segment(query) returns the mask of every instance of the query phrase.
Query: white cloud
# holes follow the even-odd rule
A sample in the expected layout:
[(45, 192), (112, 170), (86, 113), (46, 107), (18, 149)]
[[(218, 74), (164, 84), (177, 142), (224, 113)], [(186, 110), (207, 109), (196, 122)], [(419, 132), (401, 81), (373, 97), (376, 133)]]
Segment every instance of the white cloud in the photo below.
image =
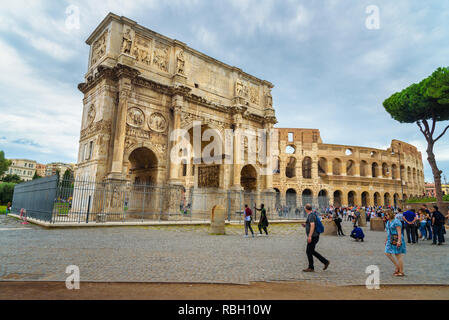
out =
[[(237, 33), (249, 35), (258, 30), (272, 34), (282, 34), (282, 36), (287, 36), (292, 37), (298, 40), (303, 40), (307, 38), (305, 30), (312, 18), (311, 13), (303, 5), (299, 4), (295, 1), (284, 1), (280, 7), (279, 2), (275, 0), (230, 0), (229, 3), (235, 9), (239, 16), (231, 21), (233, 28)], [(283, 8), (287, 10), (279, 12), (278, 8)]]
[(2, 97), (3, 103), (0, 109), (2, 116), (1, 136), (6, 137), (2, 143), (2, 148), (18, 144), (13, 141), (23, 139), (37, 142), (40, 146), (21, 144), (21, 148), (41, 153), (56, 153), (69, 158), (74, 157), (79, 134), (81, 111), (81, 97), (75, 90), (57, 82), (48, 83), (42, 80), (38, 72), (24, 61), (19, 53), (12, 47), (0, 40), (0, 68), (8, 77), (0, 77), (0, 84), (3, 93)]

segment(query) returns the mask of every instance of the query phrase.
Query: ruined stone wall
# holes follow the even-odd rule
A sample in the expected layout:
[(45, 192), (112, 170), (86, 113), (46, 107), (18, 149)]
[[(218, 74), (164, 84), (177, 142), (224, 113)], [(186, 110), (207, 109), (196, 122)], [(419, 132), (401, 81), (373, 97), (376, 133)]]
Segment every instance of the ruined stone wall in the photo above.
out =
[[(326, 194), (331, 205), (335, 202), (334, 196), (339, 197), (342, 205), (357, 204), (376, 205), (394, 204), (394, 196), (398, 201), (402, 199), (401, 195), (402, 191), (405, 199), (410, 197), (423, 195), (424, 189), (424, 181), (422, 155), (414, 146), (394, 139), (387, 150), (366, 147), (325, 144), (321, 142), (321, 138), (317, 129), (281, 128), (279, 132), (279, 172), (274, 175), (273, 186), (284, 197), (288, 190), (296, 192), (298, 203), (302, 203), (302, 196), (304, 191), (314, 197)], [(288, 165), (295, 163), (293, 176), (289, 177)], [(401, 190), (401, 180), (404, 186)], [(294, 139), (289, 141), (289, 136)], [(401, 173), (398, 168), (402, 168)]]

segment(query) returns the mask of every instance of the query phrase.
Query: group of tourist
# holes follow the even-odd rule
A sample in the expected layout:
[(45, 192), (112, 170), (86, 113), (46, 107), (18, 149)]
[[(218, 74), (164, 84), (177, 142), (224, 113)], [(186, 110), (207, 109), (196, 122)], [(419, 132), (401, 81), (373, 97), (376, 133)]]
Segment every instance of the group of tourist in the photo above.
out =
[[(326, 209), (323, 218), (333, 220), (337, 227), (337, 235), (345, 237), (341, 224), (346, 217), (351, 217), (346, 220), (353, 222), (353, 230), (349, 236), (358, 242), (364, 242), (365, 235), (360, 225), (362, 217), (361, 210), (365, 210), (367, 223), (373, 218), (381, 218), (384, 222), (384, 226), (386, 233), (384, 254), (391, 260), (395, 267), (393, 275), (399, 277), (404, 277), (404, 267), (403, 256), (406, 252), (405, 233), (407, 236), (407, 242), (412, 244), (418, 243), (418, 239), (425, 240), (433, 240), (432, 244), (436, 244), (440, 245), (445, 242), (444, 234), (446, 233), (445, 226), (445, 219), (449, 219), (449, 209), (445, 217), (440, 211), (438, 207), (434, 206), (429, 210), (425, 204), (417, 212), (413, 209), (404, 212), (399, 208), (395, 208), (390, 206), (384, 207), (369, 207), (365, 208), (355, 207), (344, 208), (330, 207)], [(302, 226), (305, 228), (307, 240), (306, 253), (308, 261), (308, 267), (302, 272), (314, 272), (314, 257), (318, 259), (324, 266), (323, 271), (328, 268), (330, 261), (316, 251), (316, 246), (319, 241), (320, 234), (324, 229), (319, 214), (313, 210), (311, 205), (307, 204), (304, 208), (307, 216), (306, 221)], [(254, 208), (262, 213), (258, 225), (259, 235), (263, 235), (262, 229), (268, 237), (268, 232), (267, 228), (269, 224), (263, 203), (260, 208)], [(244, 218), (245, 216), (245, 237), (248, 237), (248, 229), (254, 238), (254, 232), (251, 226), (253, 211), (245, 204)]]
[(367, 223), (373, 218), (381, 218), (384, 222), (384, 227), (386, 231), (385, 248), (385, 254), (393, 263), (395, 267), (393, 275), (399, 277), (405, 276), (404, 271), (403, 255), (406, 254), (406, 245), (405, 234), (407, 237), (407, 242), (411, 244), (418, 243), (418, 239), (425, 240), (432, 240), (432, 245), (442, 245), (445, 241), (444, 233), (446, 233), (445, 220), (449, 220), (449, 209), (445, 217), (440, 211), (438, 207), (434, 206), (428, 209), (426, 205), (422, 205), (418, 211), (411, 209), (404, 212), (399, 208), (394, 208), (390, 206), (384, 207), (374, 207), (360, 208), (356, 207), (346, 208), (327, 208), (325, 217), (334, 221), (337, 227), (337, 235), (344, 235), (341, 227), (341, 223), (346, 215), (348, 220), (353, 222), (353, 230), (350, 236), (357, 241), (363, 242), (365, 237), (363, 231), (360, 227), (361, 216), (360, 209), (365, 210)]

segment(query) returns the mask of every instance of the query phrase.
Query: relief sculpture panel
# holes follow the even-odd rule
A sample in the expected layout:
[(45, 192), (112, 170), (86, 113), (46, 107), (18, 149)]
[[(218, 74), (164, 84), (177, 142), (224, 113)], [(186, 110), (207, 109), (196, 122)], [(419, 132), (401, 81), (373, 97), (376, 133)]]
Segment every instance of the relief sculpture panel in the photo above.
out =
[(198, 187), (201, 188), (218, 188), (219, 186), (219, 166), (217, 165), (212, 165), (214, 166), (210, 166), (198, 167)]
[(168, 53), (169, 55), (169, 51), (168, 47), (159, 44), (158, 43), (153, 51), (153, 63), (156, 67), (162, 71), (168, 72), (168, 66), (169, 58)]
[(127, 121), (128, 125), (139, 128), (143, 126), (145, 121), (145, 117), (143, 111), (138, 108), (134, 107), (130, 107), (127, 114)]
[(250, 91), (250, 101), (255, 104), (259, 104), (259, 88), (255, 86), (251, 86)]
[(136, 39), (133, 50), (132, 50), (133, 55), (136, 59), (136, 61), (149, 65), (151, 64), (151, 51), (150, 46), (151, 48), (151, 42), (145, 39), (138, 37), (136, 37)]
[(96, 110), (94, 105), (92, 104), (89, 108), (87, 115), (87, 126), (90, 126), (94, 121), (96, 114)]
[(92, 64), (94, 64), (101, 58), (105, 55), (106, 51), (106, 45), (108, 32), (106, 30), (100, 37), (92, 46)]
[(164, 116), (160, 113), (156, 112), (157, 113), (152, 113), (150, 117), (149, 116), (148, 124), (149, 128), (154, 131), (159, 132), (161, 133), (166, 131), (167, 127), (167, 122)]

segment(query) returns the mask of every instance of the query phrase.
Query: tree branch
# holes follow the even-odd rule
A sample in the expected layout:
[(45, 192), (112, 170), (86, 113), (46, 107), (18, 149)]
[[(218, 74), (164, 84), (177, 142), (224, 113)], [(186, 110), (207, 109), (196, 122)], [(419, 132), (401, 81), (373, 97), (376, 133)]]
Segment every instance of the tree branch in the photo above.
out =
[(426, 119), (422, 120), (422, 121), (425, 127), (425, 131), (428, 133), (430, 133), (429, 127), (428, 123)]
[(417, 124), (420, 130), (423, 134), (425, 137), (427, 141), (428, 139), (427, 135), (426, 133), (423, 129), (420, 121), (418, 119)]
[(449, 128), (449, 124), (443, 131), (434, 141), (435, 142), (439, 140), (446, 132)]
[(433, 122), (432, 127), (430, 134), (430, 135), (432, 138), (435, 130), (436, 124), (435, 114), (432, 110), (432, 118)]

